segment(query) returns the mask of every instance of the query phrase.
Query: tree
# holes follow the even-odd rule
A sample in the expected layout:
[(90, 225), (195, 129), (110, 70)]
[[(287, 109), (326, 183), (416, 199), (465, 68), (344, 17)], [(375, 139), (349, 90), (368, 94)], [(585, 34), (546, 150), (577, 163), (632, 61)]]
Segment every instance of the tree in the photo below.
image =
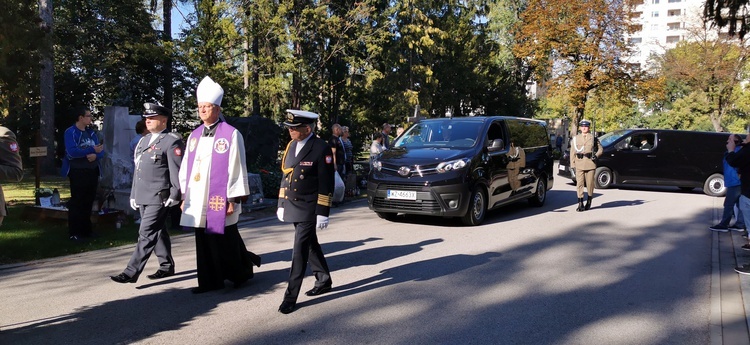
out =
[(630, 0), (588, 0), (580, 1), (558, 0), (530, 0), (527, 7), (522, 14), (517, 36), (518, 42), (514, 50), (515, 56), (523, 60), (532, 69), (537, 81), (548, 81), (553, 87), (567, 90), (573, 111), (573, 125), (569, 127), (573, 136), (577, 131), (577, 125), (584, 115), (589, 92), (605, 85), (612, 84), (616, 81), (622, 82), (630, 79), (627, 63), (621, 58), (630, 52), (624, 37), (631, 31), (629, 16), (631, 5)]
[(704, 17), (715, 24), (720, 28), (728, 27), (728, 32), (730, 36), (738, 35), (740, 39), (743, 39), (750, 25), (747, 14), (750, 9), (748, 8), (749, 0), (706, 0), (704, 7)]
[(719, 37), (706, 26), (690, 29), (688, 39), (680, 42), (658, 59), (664, 80), (671, 91), (667, 97), (673, 100), (672, 108), (673, 114), (667, 114), (675, 119), (670, 123), (683, 123), (679, 118), (690, 115), (692, 117), (697, 112), (710, 121), (712, 130), (719, 132), (724, 131), (724, 119), (733, 107), (738, 96), (735, 90), (745, 78), (745, 68), (749, 51), (744, 45), (744, 41), (736, 42)]

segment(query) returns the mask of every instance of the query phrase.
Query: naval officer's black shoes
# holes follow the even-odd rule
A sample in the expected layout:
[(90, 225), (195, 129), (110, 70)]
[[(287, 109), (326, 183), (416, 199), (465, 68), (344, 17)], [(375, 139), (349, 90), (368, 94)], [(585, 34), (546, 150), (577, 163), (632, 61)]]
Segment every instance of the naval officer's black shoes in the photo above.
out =
[(171, 276), (175, 275), (174, 269), (168, 271), (158, 270), (153, 274), (147, 276), (148, 278), (153, 280), (165, 278)]
[(287, 314), (292, 313), (295, 309), (296, 303), (294, 302), (283, 301), (279, 307), (278, 311), (283, 314)]
[(585, 210), (589, 210), (591, 206), (591, 201), (592, 203), (593, 196), (588, 196), (588, 198), (584, 207)]
[(138, 277), (137, 276), (131, 277), (125, 274), (126, 273), (122, 273), (116, 276), (110, 276), (110, 278), (114, 281), (118, 283), (136, 283), (138, 279)]
[(578, 198), (578, 206), (576, 210), (576, 211), (580, 212), (584, 211), (583, 198)]
[(317, 286), (310, 290), (306, 292), (305, 291), (305, 295), (310, 296), (315, 296), (323, 294), (328, 292), (331, 291), (332, 286), (329, 284), (330, 285), (326, 285), (319, 287), (317, 287)]

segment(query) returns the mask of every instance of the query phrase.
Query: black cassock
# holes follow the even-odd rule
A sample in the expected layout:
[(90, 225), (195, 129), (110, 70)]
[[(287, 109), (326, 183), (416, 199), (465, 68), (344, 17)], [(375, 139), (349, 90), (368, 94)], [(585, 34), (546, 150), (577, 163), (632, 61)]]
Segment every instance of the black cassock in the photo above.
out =
[(260, 257), (253, 253), (248, 251), (239, 233), (237, 223), (225, 227), (224, 234), (207, 234), (204, 228), (195, 228), (198, 286), (205, 289), (216, 289), (224, 287), (224, 280), (231, 280), (237, 287), (253, 277), (253, 262), (260, 264)]

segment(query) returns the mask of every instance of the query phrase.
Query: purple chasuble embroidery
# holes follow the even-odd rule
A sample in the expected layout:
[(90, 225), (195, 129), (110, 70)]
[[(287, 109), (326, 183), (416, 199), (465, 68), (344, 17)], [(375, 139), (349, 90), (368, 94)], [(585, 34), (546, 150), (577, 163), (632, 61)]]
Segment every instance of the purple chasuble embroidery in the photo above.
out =
[[(201, 137), (203, 131), (204, 125), (199, 126), (190, 135), (189, 142), (195, 140), (197, 144), (200, 140), (213, 140), (212, 151), (209, 170), (208, 183), (208, 204), (206, 210), (206, 233), (213, 234), (224, 234), (226, 218), (227, 190), (229, 159), (229, 153), (231, 142), (231, 137), (235, 128), (221, 121), (217, 126), (214, 137)], [(195, 158), (196, 150), (188, 150), (187, 188), (189, 191), (192, 181), (192, 168)], [(200, 146), (196, 144), (195, 147)]]

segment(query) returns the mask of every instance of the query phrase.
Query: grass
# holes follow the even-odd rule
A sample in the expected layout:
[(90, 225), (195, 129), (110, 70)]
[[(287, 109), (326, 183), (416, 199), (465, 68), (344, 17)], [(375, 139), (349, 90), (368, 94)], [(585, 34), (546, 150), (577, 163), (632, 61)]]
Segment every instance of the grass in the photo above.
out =
[[(97, 237), (81, 242), (74, 242), (69, 240), (67, 220), (63, 219), (57, 220), (23, 220), (22, 216), (26, 207), (34, 205), (35, 178), (27, 174), (22, 182), (1, 185), (8, 205), (8, 214), (0, 228), (0, 264), (8, 264), (61, 256), (94, 250), (114, 247), (135, 243), (138, 235), (138, 225), (133, 223), (131, 219), (127, 219), (120, 229), (116, 229), (115, 225), (103, 223), (95, 224), (93, 230)], [(68, 178), (56, 176), (44, 176), (40, 182), (40, 188), (57, 188), (61, 195), (61, 199), (65, 200), (70, 197)]]

